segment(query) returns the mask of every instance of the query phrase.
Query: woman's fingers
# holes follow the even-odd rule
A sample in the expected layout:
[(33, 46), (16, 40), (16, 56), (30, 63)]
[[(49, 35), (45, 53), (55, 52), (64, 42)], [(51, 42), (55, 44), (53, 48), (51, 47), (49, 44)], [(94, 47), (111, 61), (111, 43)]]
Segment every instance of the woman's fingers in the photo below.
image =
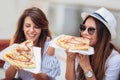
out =
[(21, 66), (13, 65), (12, 66), (17, 70), (21, 70), (23, 68)]
[(84, 55), (78, 53), (77, 56), (80, 58), (82, 58)]
[(76, 56), (76, 53), (70, 52), (69, 53), (68, 49), (65, 50), (67, 57), (67, 59), (71, 60), (75, 60)]

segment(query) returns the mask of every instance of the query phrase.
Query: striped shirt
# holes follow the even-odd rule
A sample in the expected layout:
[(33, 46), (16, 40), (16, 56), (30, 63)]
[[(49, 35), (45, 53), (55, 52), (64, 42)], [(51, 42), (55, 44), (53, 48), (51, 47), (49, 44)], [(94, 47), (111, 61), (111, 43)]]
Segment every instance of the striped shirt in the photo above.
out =
[[(45, 73), (49, 76), (50, 80), (55, 80), (55, 76), (56, 77), (60, 75), (60, 64), (56, 56), (55, 55), (51, 56), (47, 55), (46, 52), (47, 49), (49, 45), (49, 40), (46, 40), (45, 45), (45, 46), (42, 59), (42, 63), (40, 64), (42, 64), (41, 69), (41, 71)], [(23, 80), (35, 80), (33, 76), (32, 76), (30, 72), (23, 70), (22, 70), (18, 71), (18, 73), (17, 77), (23, 78), (21, 79)], [(6, 70), (6, 69), (11, 65), (6, 62), (3, 68)]]

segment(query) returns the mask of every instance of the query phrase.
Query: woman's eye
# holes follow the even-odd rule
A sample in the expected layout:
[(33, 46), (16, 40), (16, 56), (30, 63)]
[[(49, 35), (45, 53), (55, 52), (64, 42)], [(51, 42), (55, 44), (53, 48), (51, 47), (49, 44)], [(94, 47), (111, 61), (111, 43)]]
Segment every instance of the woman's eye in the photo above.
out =
[(26, 25), (26, 27), (31, 27), (28, 25)]
[(30, 24), (25, 24), (25, 27), (30, 27)]
[(38, 26), (37, 26), (33, 26), (37, 29), (41, 28)]

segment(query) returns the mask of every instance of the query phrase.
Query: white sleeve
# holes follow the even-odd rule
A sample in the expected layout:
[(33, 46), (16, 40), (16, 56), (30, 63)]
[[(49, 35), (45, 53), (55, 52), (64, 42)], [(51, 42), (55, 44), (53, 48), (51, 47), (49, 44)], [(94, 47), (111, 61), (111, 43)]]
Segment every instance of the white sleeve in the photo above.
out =
[(105, 76), (104, 80), (118, 80), (120, 72), (120, 55), (116, 55), (112, 57), (111, 58), (108, 62), (105, 72)]

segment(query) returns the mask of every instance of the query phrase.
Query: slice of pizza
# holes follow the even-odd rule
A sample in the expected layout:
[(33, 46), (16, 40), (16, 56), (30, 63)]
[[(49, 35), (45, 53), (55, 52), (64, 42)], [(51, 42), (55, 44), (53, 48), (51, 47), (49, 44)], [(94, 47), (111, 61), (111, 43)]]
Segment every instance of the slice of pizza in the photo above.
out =
[(89, 45), (89, 40), (85, 38), (72, 36), (68, 35), (64, 35), (60, 37), (56, 42), (57, 45), (66, 49), (79, 50), (88, 50), (90, 46)]
[(29, 40), (28, 40), (24, 42), (20, 44), (19, 44), (13, 49), (11, 50), (3, 56), (3, 59), (13, 65), (20, 66), (24, 68), (34, 68), (35, 66), (35, 59), (33, 51), (33, 42)]

